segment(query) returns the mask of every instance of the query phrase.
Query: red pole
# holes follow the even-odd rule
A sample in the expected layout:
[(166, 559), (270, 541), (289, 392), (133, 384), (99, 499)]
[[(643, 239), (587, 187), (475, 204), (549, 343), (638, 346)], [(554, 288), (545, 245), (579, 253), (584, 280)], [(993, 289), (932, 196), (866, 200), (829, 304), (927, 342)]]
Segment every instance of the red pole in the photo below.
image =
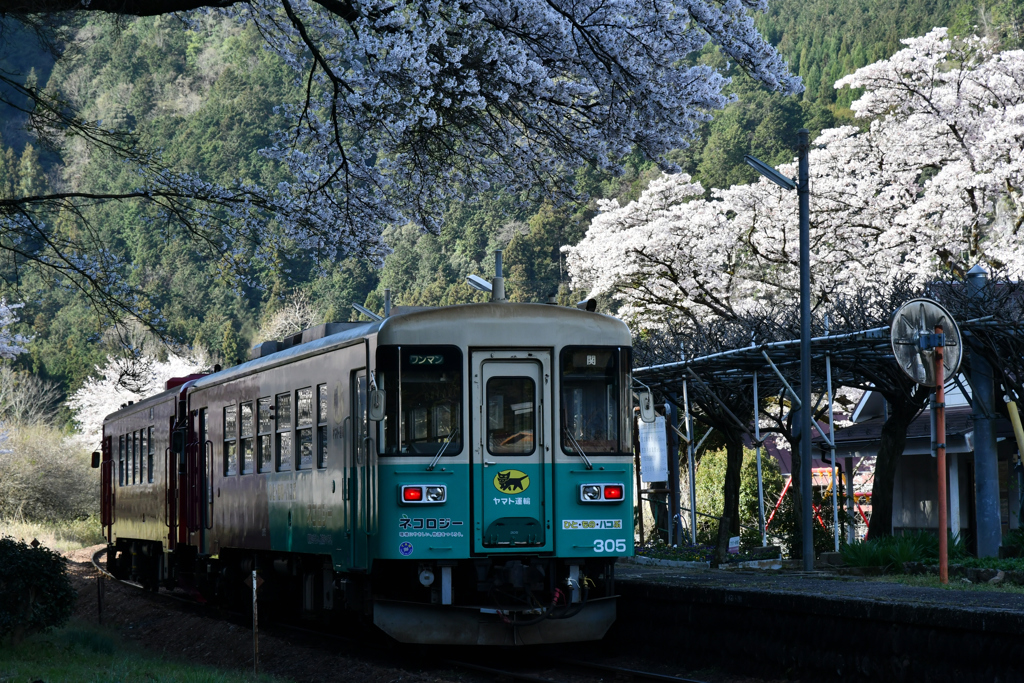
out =
[[(939, 345), (936, 349), (936, 411), (938, 496), (939, 552), (939, 575), (941, 584), (948, 584), (947, 512), (946, 449), (945, 443), (946, 437), (944, 391), (944, 347)], [(936, 334), (942, 334), (942, 326), (936, 326), (935, 330)]]

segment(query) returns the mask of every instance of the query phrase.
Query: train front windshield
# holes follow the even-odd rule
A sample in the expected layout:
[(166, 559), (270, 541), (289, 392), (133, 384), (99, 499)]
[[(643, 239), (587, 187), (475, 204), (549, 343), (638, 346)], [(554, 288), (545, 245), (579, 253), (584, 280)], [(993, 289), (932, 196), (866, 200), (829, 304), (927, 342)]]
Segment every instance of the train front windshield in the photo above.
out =
[(569, 455), (581, 450), (588, 454), (629, 452), (631, 448), (629, 425), (626, 412), (630, 404), (628, 392), (628, 374), (629, 362), (628, 351), (619, 348), (571, 347), (563, 350), (561, 356), (561, 437), (563, 451)]
[(462, 353), (456, 346), (403, 346), (399, 347), (381, 347), (378, 352), (378, 381), (386, 393), (386, 405), (385, 418), (382, 424), (382, 454), (435, 456), (443, 450), (445, 455), (455, 455), (461, 451), (462, 397)]

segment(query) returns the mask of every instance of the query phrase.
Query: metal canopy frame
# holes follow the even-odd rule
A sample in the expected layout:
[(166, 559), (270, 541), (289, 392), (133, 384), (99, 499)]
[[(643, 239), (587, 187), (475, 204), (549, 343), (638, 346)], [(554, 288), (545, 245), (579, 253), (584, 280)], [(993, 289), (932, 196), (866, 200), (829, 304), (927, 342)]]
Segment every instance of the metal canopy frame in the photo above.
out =
[[(787, 395), (795, 408), (801, 403), (791, 383), (799, 380), (801, 339), (788, 340), (752, 345), (672, 362), (635, 368), (632, 374), (651, 388), (676, 402), (682, 398), (688, 466), (690, 503), (689, 513), (691, 544), (696, 543), (695, 460), (710, 431), (697, 443), (694, 432), (694, 394), (704, 394), (737, 428), (750, 436), (754, 443), (757, 461), (759, 520), (763, 545), (767, 545), (761, 460), (760, 395)], [(839, 334), (830, 334), (826, 317), (826, 334), (811, 339), (812, 385), (820, 386), (819, 399), (827, 397), (828, 434), (815, 418), (812, 422), (831, 452), (834, 540), (835, 550), (839, 549), (837, 465), (835, 455), (833, 401), (835, 386), (870, 387), (869, 370), (898, 371), (890, 339), (890, 328), (886, 326)], [(1024, 350), (1024, 322), (994, 320), (990, 315), (959, 323), (966, 345), (975, 340), (992, 352), (1010, 346)], [(721, 396), (742, 394), (752, 391), (756, 417), (750, 427), (731, 411)]]

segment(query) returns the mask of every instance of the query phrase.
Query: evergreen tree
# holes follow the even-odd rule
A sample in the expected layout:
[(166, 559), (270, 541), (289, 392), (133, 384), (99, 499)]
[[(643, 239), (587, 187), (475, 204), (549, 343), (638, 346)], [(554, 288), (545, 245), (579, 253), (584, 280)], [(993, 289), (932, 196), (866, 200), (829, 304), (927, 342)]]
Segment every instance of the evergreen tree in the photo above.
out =
[(239, 360), (241, 341), (231, 322), (227, 320), (222, 327), (221, 352), (226, 366), (235, 365)]
[(0, 199), (12, 198), (17, 184), (17, 162), (13, 149), (4, 146), (2, 136), (0, 136)]
[(15, 187), (16, 194), (23, 197), (38, 196), (46, 192), (47, 185), (44, 171), (40, 164), (39, 154), (31, 144), (26, 144), (25, 148), (18, 163), (17, 180)]

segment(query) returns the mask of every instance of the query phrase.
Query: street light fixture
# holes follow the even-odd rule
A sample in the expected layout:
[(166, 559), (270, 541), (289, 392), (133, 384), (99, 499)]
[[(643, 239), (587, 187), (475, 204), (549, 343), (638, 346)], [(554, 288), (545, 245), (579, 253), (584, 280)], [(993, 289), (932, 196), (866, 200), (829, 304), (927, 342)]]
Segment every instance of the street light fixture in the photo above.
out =
[(800, 439), (799, 448), (801, 464), (800, 471), (801, 523), (803, 566), (804, 571), (812, 571), (814, 566), (812, 500), (811, 495), (811, 428), (810, 315), (809, 224), (809, 131), (801, 128), (798, 132), (798, 176), (796, 184), (771, 167), (752, 156), (746, 154), (744, 161), (769, 180), (787, 190), (797, 189), (799, 211), (800, 279), (801, 354), (800, 373), (801, 379), (800, 398)]
[(467, 282), (474, 289), (488, 293), (492, 293), (493, 288), (491, 283), (484, 279), (476, 275), (471, 274), (465, 277)]
[(793, 190), (798, 187), (791, 179), (784, 176), (770, 166), (751, 155), (744, 155), (744, 162), (753, 168), (760, 174), (772, 182), (787, 190)]

